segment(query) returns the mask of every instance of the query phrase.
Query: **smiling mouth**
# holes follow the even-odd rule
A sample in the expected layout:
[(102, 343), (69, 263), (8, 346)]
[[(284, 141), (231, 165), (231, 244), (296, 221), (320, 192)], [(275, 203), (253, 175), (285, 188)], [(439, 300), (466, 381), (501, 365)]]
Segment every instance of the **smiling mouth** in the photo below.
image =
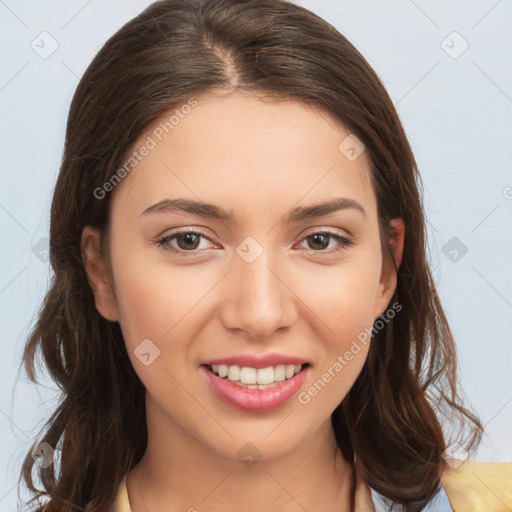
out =
[(262, 390), (272, 388), (291, 379), (310, 365), (307, 363), (301, 365), (282, 365), (272, 366), (264, 368), (242, 367), (235, 365), (204, 365), (207, 370), (223, 380), (227, 380), (238, 386), (249, 389), (260, 389)]

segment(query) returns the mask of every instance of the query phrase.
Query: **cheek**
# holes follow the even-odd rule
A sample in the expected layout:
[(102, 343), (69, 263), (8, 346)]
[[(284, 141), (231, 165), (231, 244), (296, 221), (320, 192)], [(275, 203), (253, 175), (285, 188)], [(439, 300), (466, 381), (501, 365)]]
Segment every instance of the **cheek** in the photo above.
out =
[(196, 332), (199, 328), (196, 314), (199, 309), (194, 307), (205, 292), (200, 289), (196, 289), (188, 276), (179, 271), (160, 268), (157, 272), (145, 263), (139, 262), (134, 258), (125, 258), (117, 268), (116, 285), (120, 324), (127, 351), (133, 368), (148, 391), (161, 404), (167, 403), (172, 395), (173, 410), (181, 411), (190, 406), (190, 397), (180, 389), (179, 382), (187, 382), (190, 377), (188, 371), (191, 366), (191, 356)]
[[(159, 349), (162, 356), (161, 363), (165, 360), (166, 366), (173, 365), (179, 359), (171, 356), (179, 352), (184, 352), (180, 357), (182, 363), (193, 346), (196, 332), (201, 328), (201, 313), (208, 302), (208, 292), (215, 283), (215, 278), (207, 268), (168, 265), (157, 259), (157, 248), (149, 250), (153, 253), (148, 256), (148, 247), (143, 250), (128, 252), (118, 248), (119, 257), (115, 261), (113, 256), (114, 277), (116, 285), (116, 296), (121, 327), (127, 349), (132, 359), (142, 341), (149, 339)], [(141, 364), (134, 360), (134, 365)]]
[(374, 310), (380, 275), (380, 261), (369, 252), (369, 256), (361, 255), (343, 269), (332, 273), (327, 280), (323, 279), (317, 282), (316, 286), (309, 288), (310, 292), (309, 296), (314, 312), (318, 315), (315, 332), (322, 338), (318, 341), (318, 361), (307, 380), (303, 393), (297, 396), (300, 403), (313, 409), (333, 411), (344, 398), (357, 378), (366, 360), (369, 350), (374, 317)]
[[(159, 337), (172, 326), (172, 314), (178, 301), (171, 300), (182, 292), (185, 283), (181, 282), (177, 272), (172, 273), (163, 266), (158, 267), (153, 261), (159, 250), (157, 247), (147, 247), (143, 241), (137, 242), (130, 246), (120, 237), (113, 237), (111, 254), (117, 301), (121, 324), (124, 329), (129, 332), (131, 337), (139, 336), (150, 337), (150, 334)], [(123, 232), (119, 227), (118, 232)]]
[(329, 342), (338, 345), (343, 342), (349, 337), (356, 336), (360, 330), (373, 324), (373, 314), (379, 288), (380, 274), (381, 268), (379, 259), (370, 251), (361, 251), (352, 255), (338, 268), (333, 267), (316, 275), (313, 279), (309, 280), (308, 285), (304, 290), (304, 294), (312, 308), (318, 313), (320, 318), (331, 329), (327, 329)]
[(164, 332), (171, 328), (171, 318), (172, 305), (169, 301), (169, 296), (163, 294), (164, 283), (147, 273), (133, 271), (129, 271), (126, 264), (118, 266), (116, 288), (120, 322), (127, 344), (133, 347), (145, 338), (150, 338), (157, 344)]

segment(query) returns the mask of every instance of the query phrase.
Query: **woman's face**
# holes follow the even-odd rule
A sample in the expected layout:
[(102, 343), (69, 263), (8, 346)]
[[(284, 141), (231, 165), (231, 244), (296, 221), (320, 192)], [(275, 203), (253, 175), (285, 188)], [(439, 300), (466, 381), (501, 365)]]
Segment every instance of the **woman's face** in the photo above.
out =
[[(203, 445), (234, 459), (248, 441), (264, 460), (290, 451), (328, 426), (331, 413), (343, 399), (361, 371), (369, 350), (369, 332), (376, 317), (386, 310), (395, 286), (394, 274), (383, 270), (376, 201), (370, 180), (368, 155), (339, 127), (324, 114), (295, 102), (263, 102), (254, 96), (235, 94), (198, 97), (194, 107), (181, 109), (174, 122), (165, 125), (174, 111), (163, 117), (143, 135), (133, 149), (149, 148), (138, 152), (137, 166), (114, 189), (111, 206), (110, 247), (113, 294), (95, 266), (86, 265), (100, 314), (120, 323), (131, 363), (147, 390), (148, 415), (160, 418), (170, 431), (187, 432)], [(87, 227), (83, 239), (84, 246), (98, 234)], [(337, 207), (320, 207), (338, 201)]]

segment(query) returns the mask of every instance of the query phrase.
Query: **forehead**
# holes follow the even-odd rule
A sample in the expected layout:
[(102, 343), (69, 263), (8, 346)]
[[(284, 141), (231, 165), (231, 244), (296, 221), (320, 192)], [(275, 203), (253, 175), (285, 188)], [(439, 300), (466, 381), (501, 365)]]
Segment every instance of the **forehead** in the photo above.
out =
[(375, 209), (375, 200), (370, 181), (369, 155), (364, 150), (355, 160), (346, 150), (353, 142), (354, 135), (325, 112), (314, 107), (290, 100), (266, 101), (251, 93), (211, 93), (169, 110), (147, 129), (134, 146), (134, 150), (147, 146), (142, 157), (139, 153), (136, 166), (114, 191), (113, 203), (126, 209), (140, 212), (161, 199), (184, 196), (211, 203), (230, 203), (239, 205), (291, 205), (300, 201), (307, 203), (341, 194), (366, 204), (365, 209)]

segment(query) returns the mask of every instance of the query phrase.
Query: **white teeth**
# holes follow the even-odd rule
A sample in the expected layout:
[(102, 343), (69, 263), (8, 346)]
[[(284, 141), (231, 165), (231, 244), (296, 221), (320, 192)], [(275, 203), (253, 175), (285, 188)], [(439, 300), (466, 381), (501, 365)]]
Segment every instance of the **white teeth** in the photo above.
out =
[(286, 377), (285, 372), (285, 365), (280, 365), (274, 368), (274, 379), (276, 382), (280, 382), (284, 381)]
[(265, 389), (292, 377), (301, 371), (303, 365), (279, 365), (275, 367), (269, 367), (257, 369), (250, 367), (240, 367), (236, 365), (226, 366), (228, 365), (212, 365), (211, 370), (221, 378), (226, 378), (231, 381), (252, 389)]
[(229, 380), (233, 381), (237, 381), (240, 380), (240, 368), (237, 366), (229, 366), (228, 368), (228, 372), (227, 376)]
[(257, 372), (257, 383), (261, 385), (270, 384), (274, 382), (274, 371), (273, 367), (266, 367), (268, 368), (258, 369)]
[(295, 372), (295, 366), (293, 365), (287, 365), (285, 368), (285, 377), (288, 379), (294, 376)]
[[(254, 368), (246, 367), (242, 367), (239, 372), (239, 379), (242, 384), (251, 384), (253, 385), (257, 383), (257, 370)], [(228, 373), (228, 377), (229, 379), (229, 375)]]

